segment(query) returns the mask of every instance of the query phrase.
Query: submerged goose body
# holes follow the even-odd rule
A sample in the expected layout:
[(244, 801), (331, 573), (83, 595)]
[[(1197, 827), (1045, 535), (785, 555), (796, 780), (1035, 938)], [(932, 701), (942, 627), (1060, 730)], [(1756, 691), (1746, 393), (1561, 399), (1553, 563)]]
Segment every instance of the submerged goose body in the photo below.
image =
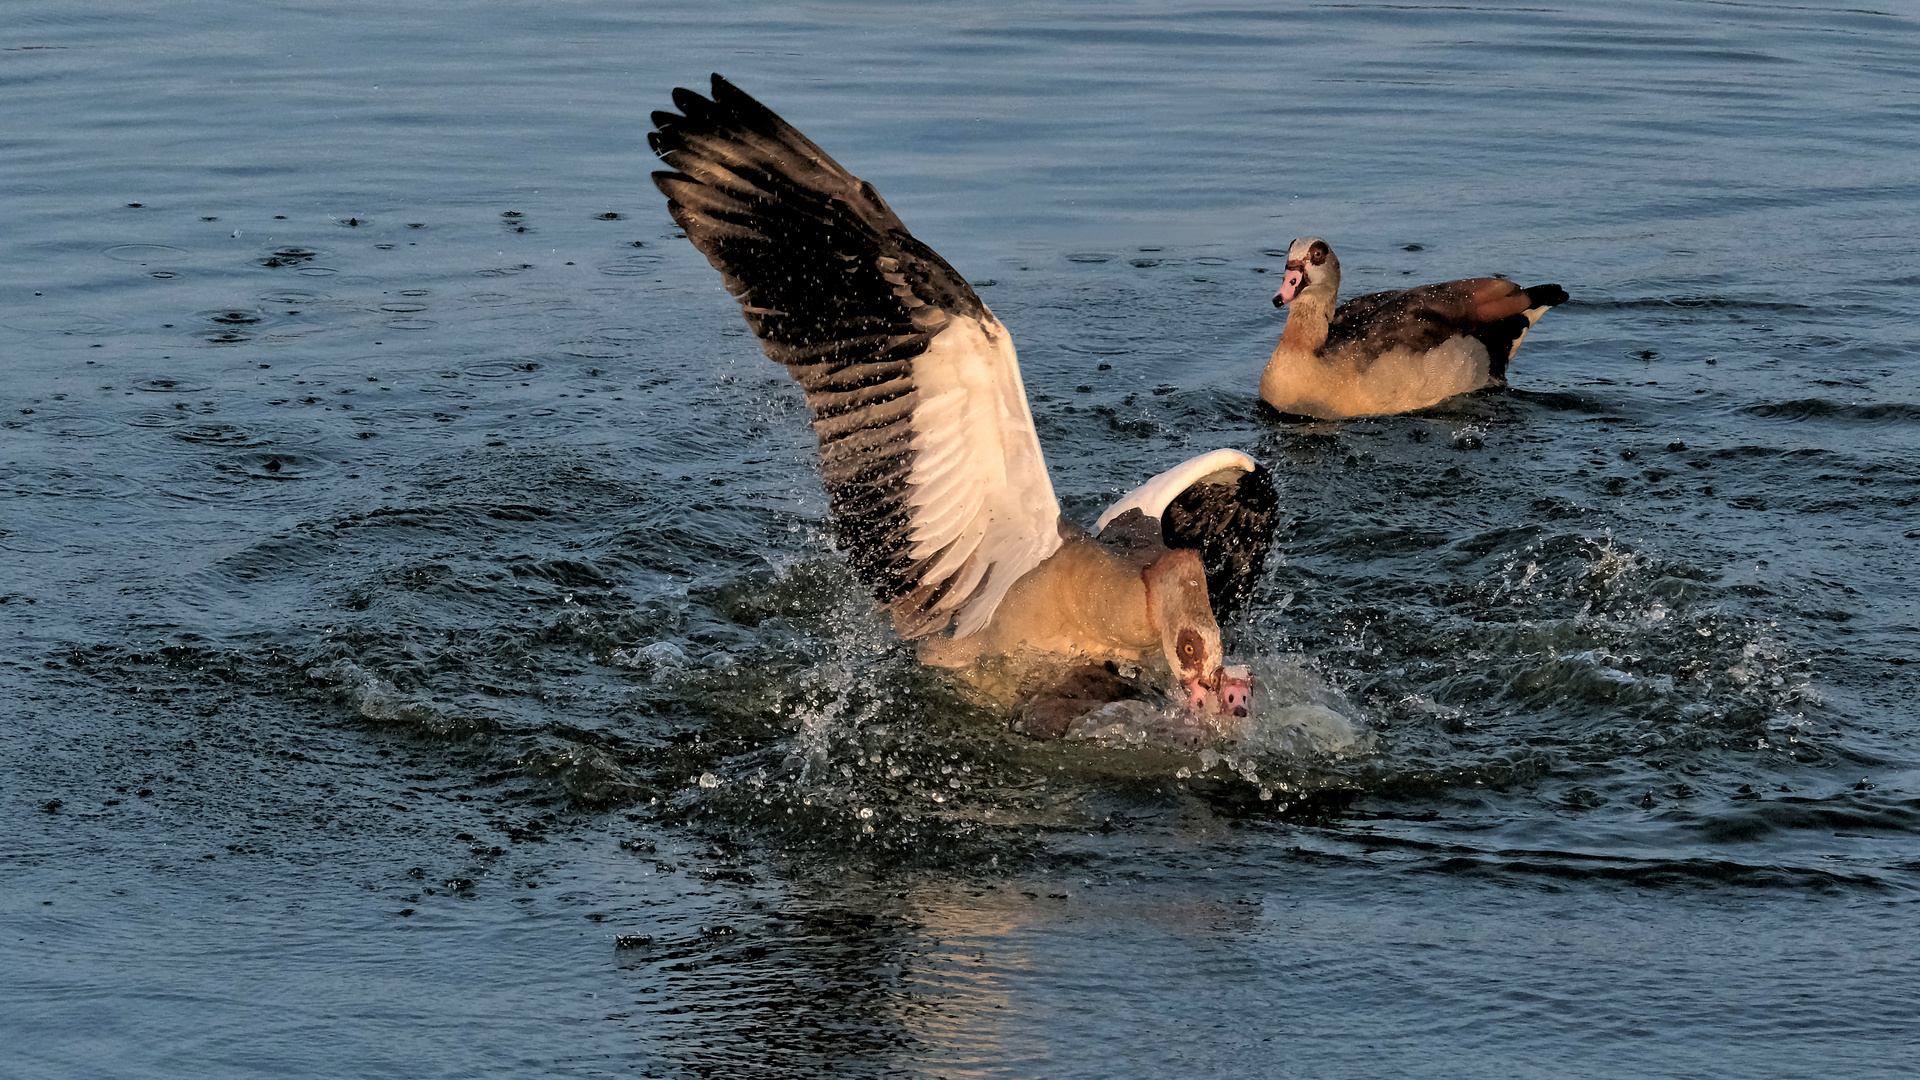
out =
[(767, 355), (784, 366), (802, 389), (812, 412), (836, 538), (855, 572), (925, 663), (964, 672), (988, 667), (1011, 673), (994, 696), (1005, 705), (1029, 698), (1078, 669), (1143, 665), (1177, 686), (1179, 700), (1200, 713), (1247, 714), (1245, 675), (1225, 666), (1218, 622), (1243, 600), (1260, 573), (1278, 509), (1269, 473), (1239, 451), (1215, 451), (1163, 473), (1122, 500), (1094, 535), (1063, 518), (1046, 468), (1009, 335), (961, 275), (911, 234), (878, 194), (766, 107), (715, 74), (710, 98), (677, 88), (674, 113), (656, 112), (649, 144), (671, 170), (653, 174), (675, 220), (721, 275)]
[(1260, 397), (1280, 412), (1326, 419), (1405, 412), (1430, 406), (1458, 394), (1505, 384), (1507, 365), (1530, 329), (1548, 309), (1569, 299), (1560, 285), (1519, 286), (1500, 278), (1467, 279), (1364, 295), (1339, 305), (1340, 262), (1323, 239), (1296, 238), (1289, 247), (1285, 279), (1273, 303), (1290, 309), (1283, 334), (1261, 377)]

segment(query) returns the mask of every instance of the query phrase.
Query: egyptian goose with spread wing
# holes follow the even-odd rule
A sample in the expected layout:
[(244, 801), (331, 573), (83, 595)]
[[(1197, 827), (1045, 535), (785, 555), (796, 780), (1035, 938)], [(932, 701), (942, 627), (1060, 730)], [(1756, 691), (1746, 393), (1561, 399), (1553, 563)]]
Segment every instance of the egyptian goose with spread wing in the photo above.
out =
[(1500, 278), (1473, 278), (1360, 296), (1336, 307), (1340, 278), (1340, 261), (1324, 240), (1309, 237), (1291, 241), (1283, 284), (1272, 300), (1276, 307), (1291, 306), (1282, 336), (1261, 377), (1260, 397), (1280, 412), (1326, 419), (1399, 413), (1430, 406), (1455, 395), (1505, 383), (1507, 365), (1529, 330), (1548, 309), (1569, 299), (1557, 283), (1523, 288)]
[(656, 112), (649, 144), (672, 171), (653, 174), (675, 220), (720, 273), (766, 353), (800, 384), (812, 413), (835, 534), (853, 569), (926, 663), (962, 672), (982, 666), (1019, 668), (1010, 705), (1079, 670), (1165, 663), (1184, 703), (1199, 714), (1247, 716), (1249, 677), (1224, 665), (1219, 623), (1260, 575), (1278, 506), (1268, 472), (1239, 451), (1218, 450), (1177, 466), (1124, 497), (1091, 535), (1063, 519), (1042, 455), (1010, 337), (966, 281), (930, 248), (915, 239), (879, 195), (767, 108), (716, 74), (709, 99), (683, 88), (672, 95), (680, 114)]

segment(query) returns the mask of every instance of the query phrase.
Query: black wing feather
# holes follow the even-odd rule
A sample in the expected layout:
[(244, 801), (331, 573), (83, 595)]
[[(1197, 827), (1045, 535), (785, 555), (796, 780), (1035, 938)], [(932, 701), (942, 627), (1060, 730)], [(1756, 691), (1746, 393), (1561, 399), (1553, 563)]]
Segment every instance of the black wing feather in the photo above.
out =
[(1161, 517), (1162, 537), (1169, 548), (1191, 548), (1199, 552), (1205, 570), (1210, 601), (1217, 622), (1225, 626), (1252, 592), (1261, 577), (1279, 517), (1279, 501), (1270, 471), (1261, 465), (1250, 472), (1238, 472), (1236, 483), (1194, 483), (1169, 503)]
[(804, 390), (813, 415), (836, 536), (857, 575), (882, 604), (894, 605), (896, 621), (907, 636), (939, 629), (924, 619), (925, 596), (938, 596), (952, 581), (922, 581), (920, 575), (937, 557), (912, 559), (907, 482), (913, 460), (911, 421), (916, 392), (913, 363), (954, 314), (986, 315), (978, 294), (939, 256), (914, 238), (878, 194), (766, 107), (715, 73), (711, 100), (683, 87), (672, 92), (679, 113), (655, 112), (648, 145), (673, 171), (652, 174), (676, 222), (722, 276), (769, 358), (784, 365)]

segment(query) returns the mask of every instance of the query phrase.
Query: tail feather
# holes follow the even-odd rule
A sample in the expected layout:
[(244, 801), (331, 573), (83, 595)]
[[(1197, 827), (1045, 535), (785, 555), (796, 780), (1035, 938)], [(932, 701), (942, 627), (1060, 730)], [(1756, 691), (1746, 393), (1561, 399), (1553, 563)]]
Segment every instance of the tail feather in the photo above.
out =
[(1559, 284), (1543, 284), (1524, 289), (1529, 301), (1529, 308), (1556, 306), (1569, 301), (1569, 294)]
[(1545, 284), (1522, 289), (1529, 305), (1522, 313), (1482, 325), (1473, 333), (1488, 351), (1489, 376), (1498, 383), (1504, 385), (1509, 363), (1518, 350), (1528, 331), (1548, 309), (1567, 301), (1570, 297), (1559, 284)]

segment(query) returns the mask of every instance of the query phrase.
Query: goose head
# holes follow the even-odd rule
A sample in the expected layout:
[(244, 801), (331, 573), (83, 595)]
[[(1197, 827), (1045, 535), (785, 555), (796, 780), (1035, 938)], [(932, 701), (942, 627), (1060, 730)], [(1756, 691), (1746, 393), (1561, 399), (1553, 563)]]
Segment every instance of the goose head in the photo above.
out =
[(1239, 717), (1248, 716), (1252, 681), (1243, 668), (1228, 669), (1222, 666), (1223, 652), (1219, 628), (1209, 605), (1204, 568), (1198, 553), (1191, 549), (1175, 549), (1159, 557), (1141, 572), (1147, 591), (1149, 615), (1158, 631), (1169, 667), (1180, 688), (1179, 699), (1186, 708), (1200, 713), (1222, 713)]
[(1283, 307), (1305, 292), (1326, 293), (1329, 301), (1337, 294), (1340, 278), (1340, 267), (1338, 259), (1325, 241), (1314, 237), (1293, 239), (1289, 247), (1283, 282), (1273, 299), (1274, 306)]

